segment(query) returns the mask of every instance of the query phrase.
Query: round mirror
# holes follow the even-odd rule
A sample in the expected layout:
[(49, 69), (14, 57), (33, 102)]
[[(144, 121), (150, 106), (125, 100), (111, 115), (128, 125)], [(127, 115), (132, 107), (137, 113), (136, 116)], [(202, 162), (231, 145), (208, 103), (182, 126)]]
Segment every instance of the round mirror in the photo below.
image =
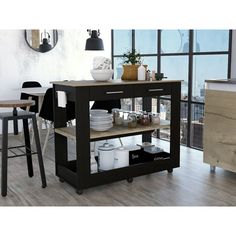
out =
[(33, 50), (44, 53), (49, 51), (55, 47), (57, 43), (58, 39), (58, 34), (57, 30), (52, 30), (44, 29), (42, 30), (25, 30), (25, 38), (27, 43)]

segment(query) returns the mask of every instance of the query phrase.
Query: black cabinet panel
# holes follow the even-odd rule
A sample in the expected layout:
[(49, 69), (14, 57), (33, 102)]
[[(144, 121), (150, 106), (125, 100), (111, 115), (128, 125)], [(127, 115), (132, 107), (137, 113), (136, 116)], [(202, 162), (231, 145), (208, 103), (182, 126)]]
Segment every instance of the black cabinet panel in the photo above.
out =
[(129, 98), (134, 96), (133, 88), (129, 86), (120, 86), (116, 85), (118, 86), (104, 86), (94, 87), (90, 88), (90, 100), (110, 100), (124, 98)]
[(169, 84), (155, 84), (151, 83), (153, 84), (147, 85), (148, 84), (142, 85), (142, 84), (134, 86), (134, 96), (137, 97), (148, 97), (157, 96), (158, 93), (158, 96), (163, 95), (169, 95), (171, 92), (171, 85)]

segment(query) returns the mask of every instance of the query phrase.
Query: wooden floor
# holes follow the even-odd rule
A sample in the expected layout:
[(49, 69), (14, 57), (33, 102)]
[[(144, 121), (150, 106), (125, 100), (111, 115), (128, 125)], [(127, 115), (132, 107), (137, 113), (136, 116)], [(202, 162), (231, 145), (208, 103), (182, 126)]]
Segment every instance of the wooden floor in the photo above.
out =
[[(76, 194), (75, 189), (68, 184), (59, 182), (55, 174), (53, 140), (50, 140), (47, 152), (44, 157), (44, 161), (48, 185), (45, 189), (41, 189), (41, 184), (36, 156), (34, 156), (34, 167), (35, 175), (32, 179), (27, 176), (26, 161), (24, 157), (9, 159), (8, 182), (8, 194), (6, 198), (0, 197), (0, 205), (3, 206), (236, 206), (236, 173), (234, 173), (217, 168), (215, 173), (209, 172), (209, 166), (203, 163), (203, 157), (202, 152), (184, 147), (181, 147), (181, 167), (174, 169), (173, 173), (169, 174), (165, 171), (135, 178), (132, 184), (122, 181), (85, 190), (82, 195)], [(13, 145), (20, 141), (14, 137), (10, 137), (10, 142)], [(165, 148), (169, 146), (168, 142), (161, 141), (159, 145)], [(70, 148), (72, 151), (74, 145), (72, 141)], [(74, 158), (72, 153), (71, 158)]]

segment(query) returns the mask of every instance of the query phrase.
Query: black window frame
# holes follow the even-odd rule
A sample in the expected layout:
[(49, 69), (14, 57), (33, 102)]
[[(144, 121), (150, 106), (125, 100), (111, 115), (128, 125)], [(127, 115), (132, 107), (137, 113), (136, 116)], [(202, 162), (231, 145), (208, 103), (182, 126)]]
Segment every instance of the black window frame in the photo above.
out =
[[(193, 51), (194, 37), (194, 30), (192, 29), (189, 30), (189, 51), (181, 53), (161, 53), (161, 29), (157, 29), (157, 53), (151, 54), (141, 54), (140, 53), (141, 57), (156, 56), (157, 58), (157, 72), (160, 73), (161, 71), (161, 60), (163, 56), (188, 56), (188, 99), (186, 100), (181, 99), (181, 104), (187, 103), (187, 139), (186, 146), (189, 147), (202, 150), (201, 148), (198, 148), (191, 145), (191, 139), (192, 109), (193, 104), (205, 105), (205, 102), (194, 101), (192, 98), (193, 90), (192, 86), (193, 82), (193, 60), (194, 56), (199, 55), (228, 55), (227, 78), (228, 80), (231, 76), (231, 71), (232, 49), (232, 29), (229, 29), (228, 51), (218, 51), (196, 52)], [(114, 68), (114, 58), (121, 58), (123, 55), (114, 55), (114, 31), (112, 28), (111, 33), (111, 48), (112, 68)], [(135, 49), (135, 29), (132, 29), (132, 42), (131, 49)], [(158, 99), (157, 107), (158, 111), (160, 107), (160, 99)], [(132, 109), (134, 109), (134, 99), (132, 99)], [(169, 98), (161, 97), (162, 100), (170, 100)]]

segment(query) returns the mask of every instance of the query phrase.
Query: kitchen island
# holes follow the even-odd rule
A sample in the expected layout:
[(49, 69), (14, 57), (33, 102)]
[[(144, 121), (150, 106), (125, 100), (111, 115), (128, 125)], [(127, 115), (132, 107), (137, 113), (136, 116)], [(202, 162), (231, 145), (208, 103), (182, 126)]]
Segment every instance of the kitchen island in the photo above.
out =
[[(104, 82), (97, 82), (89, 80), (87, 81), (65, 81), (53, 82), (54, 93), (55, 145), (56, 174), (61, 181), (65, 181), (74, 186), (80, 195), (84, 189), (91, 187), (125, 179), (132, 183), (133, 177), (165, 170), (172, 172), (174, 168), (179, 167), (180, 161), (180, 103), (181, 81), (175, 80), (151, 81), (125, 81), (115, 80)], [(154, 130), (169, 127), (170, 127), (170, 149), (169, 153), (165, 153), (165, 158), (149, 162), (135, 164), (124, 167), (91, 174), (90, 167), (90, 141), (101, 140), (134, 135), (142, 134), (142, 142), (151, 142), (151, 134)], [(89, 113), (89, 101), (95, 101), (141, 97), (143, 98), (143, 110), (147, 111), (151, 111), (151, 97), (157, 97), (170, 94), (171, 108), (171, 115), (170, 124), (163, 122), (158, 125), (143, 127), (138, 127), (133, 129), (113, 127), (110, 132), (95, 132), (90, 130)], [(66, 93), (67, 100), (75, 102), (75, 109), (76, 123), (75, 127), (66, 127), (66, 109), (58, 106), (58, 102), (57, 91), (62, 91)], [(72, 137), (76, 142), (76, 161), (68, 161), (67, 139)]]
[(226, 170), (236, 172), (236, 80), (232, 79), (233, 80), (207, 80), (206, 83), (205, 106), (204, 129), (203, 137), (204, 149), (204, 162), (210, 164), (211, 170), (215, 172), (215, 167), (220, 167)]

